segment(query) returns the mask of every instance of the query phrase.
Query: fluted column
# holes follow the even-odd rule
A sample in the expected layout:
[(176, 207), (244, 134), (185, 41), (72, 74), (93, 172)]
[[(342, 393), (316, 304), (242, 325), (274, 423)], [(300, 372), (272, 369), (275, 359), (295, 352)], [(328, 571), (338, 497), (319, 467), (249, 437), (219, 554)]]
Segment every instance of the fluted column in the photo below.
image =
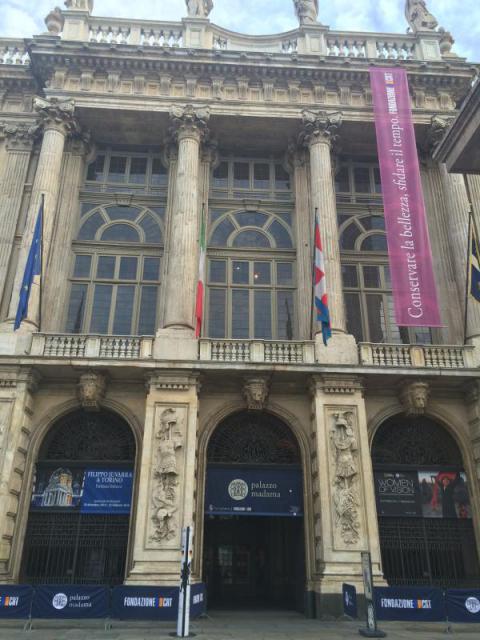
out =
[(15, 124), (4, 126), (4, 134), (6, 138), (6, 151), (4, 168), (0, 185), (0, 303), (6, 293), (5, 290), (17, 224), (21, 206), (35, 136), (38, 128), (30, 125)]
[(178, 142), (178, 154), (176, 180), (169, 233), (170, 237), (168, 262), (165, 285), (165, 311), (164, 328), (194, 330), (195, 293), (197, 281), (198, 261), (198, 234), (200, 214), (198, 200), (199, 189), (200, 145), (207, 132), (209, 113), (206, 109), (196, 109), (190, 105), (183, 108), (174, 108), (171, 114), (173, 127), (172, 132)]
[[(34, 106), (44, 127), (44, 132), (38, 164), (33, 185), (31, 200), (24, 231), (9, 313), (9, 318), (14, 318), (18, 306), (19, 294), (27, 259), (31, 244), (42, 195), (45, 195), (43, 250), (44, 266), (48, 261), (51, 241), (60, 187), (60, 180), (64, 147), (67, 136), (75, 130), (76, 126), (73, 118), (74, 106), (73, 101), (65, 101), (36, 99)], [(40, 303), (37, 287), (33, 287), (30, 299), (28, 316), (21, 325), (25, 331), (39, 330)]]
[(308, 147), (310, 154), (311, 203), (313, 213), (317, 208), (319, 213), (324, 256), (332, 333), (346, 333), (346, 325), (342, 282), (335, 193), (331, 154), (331, 146), (341, 122), (341, 113), (335, 113), (303, 111), (303, 127), (301, 138)]

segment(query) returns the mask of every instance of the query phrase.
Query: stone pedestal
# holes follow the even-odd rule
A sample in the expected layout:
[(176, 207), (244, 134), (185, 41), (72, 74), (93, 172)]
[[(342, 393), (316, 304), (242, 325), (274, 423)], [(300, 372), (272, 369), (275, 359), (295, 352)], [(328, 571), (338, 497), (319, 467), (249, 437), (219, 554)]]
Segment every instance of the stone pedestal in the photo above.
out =
[(316, 575), (313, 586), (317, 601), (317, 611), (321, 615), (342, 615), (342, 582), (356, 585), (358, 592), (363, 593), (361, 562), (361, 551), (371, 551), (376, 585), (383, 584), (378, 527), (375, 503), (373, 476), (367, 430), (367, 421), (361, 379), (339, 375), (334, 377), (313, 376), (311, 386), (313, 403), (312, 424), (314, 495), (315, 529), (315, 557)]
[(148, 584), (177, 586), (180, 573), (182, 528), (193, 523), (195, 480), (195, 461), (198, 401), (197, 388), (198, 376), (187, 372), (163, 371), (154, 373), (148, 378), (148, 391), (136, 517), (132, 567), (127, 576), (127, 584)]

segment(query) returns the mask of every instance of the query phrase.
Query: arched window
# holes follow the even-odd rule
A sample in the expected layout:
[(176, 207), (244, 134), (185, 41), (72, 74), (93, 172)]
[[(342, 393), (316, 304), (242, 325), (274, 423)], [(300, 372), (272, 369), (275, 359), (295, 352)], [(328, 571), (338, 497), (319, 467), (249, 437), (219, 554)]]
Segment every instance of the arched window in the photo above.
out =
[(209, 240), (207, 325), (209, 338), (258, 339), (293, 339), (295, 330), (294, 278), (295, 255), (290, 216), (263, 211), (232, 211), (218, 215), (212, 210)]
[(153, 335), (157, 326), (158, 308), (163, 241), (164, 209), (139, 206), (121, 206), (111, 205), (83, 207), (79, 230), (74, 246), (75, 258), (71, 280), (71, 291), (66, 330), (71, 333), (89, 333), (127, 335)]

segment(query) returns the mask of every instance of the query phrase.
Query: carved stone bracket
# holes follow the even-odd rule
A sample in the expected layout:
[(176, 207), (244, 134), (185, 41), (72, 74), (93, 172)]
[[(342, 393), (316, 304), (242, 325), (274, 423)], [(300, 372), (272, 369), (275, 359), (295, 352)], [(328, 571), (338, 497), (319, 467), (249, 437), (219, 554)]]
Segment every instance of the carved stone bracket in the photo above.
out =
[(251, 376), (244, 378), (243, 395), (249, 410), (263, 410), (267, 403), (269, 392), (269, 385), (270, 381), (268, 376)]
[(333, 506), (335, 515), (335, 528), (344, 544), (350, 546), (358, 543), (360, 536), (360, 525), (359, 510), (360, 504), (359, 481), (358, 446), (356, 434), (355, 415), (353, 411), (339, 411), (331, 414), (332, 426), (330, 433), (330, 438), (334, 463), (332, 483)]
[(65, 135), (72, 135), (80, 133), (80, 128), (74, 116), (75, 105), (73, 100), (59, 100), (55, 98), (48, 100), (38, 97), (34, 99), (34, 110), (38, 113), (41, 124), (45, 130), (52, 129), (56, 129), (60, 131)]
[(99, 411), (106, 392), (107, 384), (107, 380), (106, 376), (98, 372), (91, 371), (81, 374), (77, 389), (80, 402), (83, 408), (87, 411)]
[(323, 142), (327, 143), (331, 146), (338, 137), (337, 133), (342, 123), (342, 112), (337, 112), (302, 110), (302, 117), (303, 128), (299, 137), (299, 143), (304, 145), (309, 146), (318, 142)]
[(201, 142), (209, 136), (208, 123), (210, 116), (210, 112), (208, 107), (195, 107), (192, 105), (184, 106), (173, 106), (170, 111), (171, 126), (169, 132), (172, 139), (180, 140), (184, 137), (193, 137)]
[(430, 391), (430, 387), (427, 382), (415, 381), (408, 382), (402, 386), (399, 394), (399, 398), (404, 410), (407, 415), (421, 415), (425, 413), (428, 402)]
[(33, 125), (18, 123), (20, 124), (4, 124), (3, 128), (3, 132), (6, 139), (7, 150), (30, 151), (32, 148), (35, 140), (38, 136), (40, 129), (38, 125)]

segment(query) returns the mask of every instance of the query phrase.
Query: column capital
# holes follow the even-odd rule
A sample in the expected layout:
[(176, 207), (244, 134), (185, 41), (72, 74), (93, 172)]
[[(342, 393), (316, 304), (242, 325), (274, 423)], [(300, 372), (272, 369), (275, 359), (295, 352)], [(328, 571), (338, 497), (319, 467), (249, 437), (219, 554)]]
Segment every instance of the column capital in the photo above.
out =
[(30, 152), (39, 133), (39, 126), (35, 124), (17, 123), (9, 124), (11, 123), (3, 125), (3, 132), (6, 139), (6, 147), (8, 151), (19, 151)]
[(217, 167), (220, 161), (219, 157), (218, 148), (218, 142), (215, 138), (207, 137), (205, 140), (201, 150), (201, 158), (202, 162), (209, 163), (214, 170)]
[(170, 135), (178, 141), (187, 138), (192, 138), (199, 142), (205, 139), (209, 135), (208, 124), (210, 116), (210, 112), (208, 107), (195, 107), (192, 105), (184, 105), (186, 106), (174, 105), (170, 111), (170, 118), (171, 122)]
[(287, 150), (285, 156), (285, 164), (291, 169), (299, 168), (304, 167), (307, 163), (307, 155), (304, 144), (298, 144), (297, 140), (290, 140), (288, 144)]
[(79, 131), (71, 136), (66, 147), (66, 151), (78, 156), (84, 156), (88, 161), (93, 160), (96, 154), (96, 150), (95, 145), (92, 141), (90, 132), (86, 131)]
[(436, 114), (431, 117), (430, 124), (426, 131), (425, 142), (422, 150), (428, 157), (432, 157), (436, 148), (440, 143), (451, 124), (455, 120), (454, 116), (448, 116)]
[(52, 130), (56, 130), (63, 134), (65, 137), (79, 132), (80, 128), (74, 116), (75, 105), (73, 100), (59, 100), (55, 98), (45, 99), (36, 97), (34, 101), (34, 109), (38, 114), (40, 123), (43, 127), (44, 131)]
[(299, 143), (310, 147), (317, 143), (323, 143), (331, 146), (337, 136), (337, 132), (342, 123), (342, 112), (330, 112), (324, 111), (302, 110), (302, 121), (303, 127), (299, 137)]

